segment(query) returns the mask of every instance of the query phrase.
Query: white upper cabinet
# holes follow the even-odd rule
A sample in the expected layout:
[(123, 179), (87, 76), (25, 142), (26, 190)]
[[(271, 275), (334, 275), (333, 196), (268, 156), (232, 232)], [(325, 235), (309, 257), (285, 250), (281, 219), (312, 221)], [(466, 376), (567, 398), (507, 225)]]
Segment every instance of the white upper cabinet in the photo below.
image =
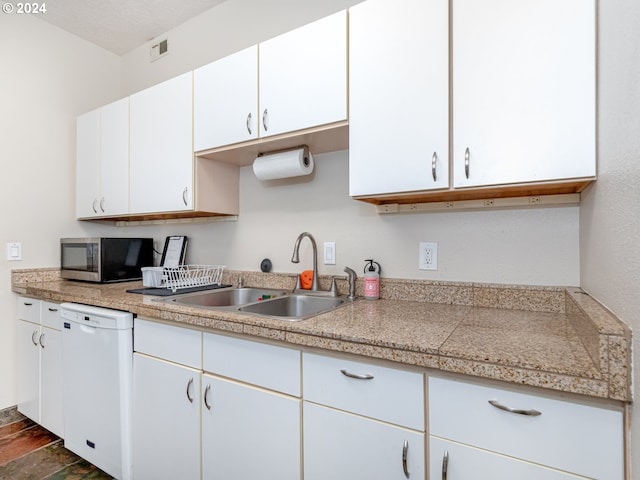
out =
[(194, 150), (199, 151), (258, 138), (258, 49), (256, 45), (209, 64), (194, 71)]
[(595, 29), (596, 25), (594, 0), (482, 0), (452, 0), (453, 46), (453, 152), (454, 164), (453, 187), (465, 187), (595, 177)]
[(80, 218), (103, 217), (128, 213), (129, 207), (128, 189), (129, 141), (129, 99), (125, 98), (82, 115), (77, 118), (76, 216)]
[(347, 11), (342, 11), (269, 40), (259, 45), (259, 85), (261, 136), (270, 136), (344, 120), (347, 118)]
[(449, 40), (448, 0), (369, 0), (350, 8), (349, 103), (349, 165), (350, 195), (355, 196), (447, 188), (449, 184), (449, 70), (448, 44)]
[(193, 195), (193, 155), (192, 124), (193, 110), (192, 106), (193, 74), (189, 72), (130, 96), (130, 196), (130, 210), (135, 214), (192, 210), (194, 202)]
[(270, 136), (297, 131), (347, 120), (347, 12), (342, 11), (226, 57), (194, 71), (194, 150), (201, 151)]
[(99, 205), (101, 215), (108, 216), (129, 213), (129, 98), (125, 98), (105, 106), (101, 110), (102, 116), (101, 135), (102, 139), (101, 146), (101, 168), (100, 172), (102, 196)]
[(98, 216), (98, 204), (100, 200), (101, 140), (101, 113), (100, 108), (78, 116), (76, 124), (76, 217), (81, 218)]

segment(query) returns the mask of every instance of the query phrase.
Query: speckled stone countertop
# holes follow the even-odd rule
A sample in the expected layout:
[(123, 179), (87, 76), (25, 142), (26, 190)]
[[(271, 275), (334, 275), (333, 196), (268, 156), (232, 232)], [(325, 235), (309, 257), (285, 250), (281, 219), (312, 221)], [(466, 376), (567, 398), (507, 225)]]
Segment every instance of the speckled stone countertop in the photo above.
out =
[[(102, 285), (60, 280), (57, 268), (12, 271), (12, 288), (15, 293), (57, 302), (75, 302), (130, 311), (138, 315), (210, 329), (267, 338), (292, 344), (354, 354), (434, 369), (590, 396), (631, 402), (631, 330), (588, 295), (574, 287), (537, 287), (389, 279), (381, 279), (381, 300), (371, 301), (360, 299), (330, 312), (297, 322), (292, 322), (229, 311), (206, 310), (157, 301), (158, 297), (127, 293), (127, 289), (141, 287), (141, 282)], [(226, 271), (222, 282), (235, 284), (241, 276), (245, 286), (291, 289), (295, 283), (293, 275)], [(338, 279), (338, 290), (346, 293), (346, 280)], [(328, 289), (329, 278), (321, 277), (320, 288)], [(357, 282), (357, 293), (362, 296), (362, 282)]]

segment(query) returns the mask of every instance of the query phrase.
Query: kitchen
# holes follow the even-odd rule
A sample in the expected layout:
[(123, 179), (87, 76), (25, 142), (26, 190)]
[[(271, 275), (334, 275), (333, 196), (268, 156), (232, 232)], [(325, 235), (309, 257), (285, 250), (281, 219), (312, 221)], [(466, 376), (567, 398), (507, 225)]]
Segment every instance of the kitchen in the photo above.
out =
[[(307, 229), (321, 242), (336, 241), (338, 265), (321, 267), (322, 274), (341, 275), (346, 264), (360, 271), (365, 259), (373, 257), (384, 266), (384, 277), (524, 285), (579, 285), (635, 330), (640, 324), (638, 298), (638, 216), (637, 212), (640, 99), (637, 80), (639, 39), (636, 27), (640, 8), (631, 2), (602, 2), (599, 6), (598, 181), (582, 194), (581, 206), (551, 208), (379, 216), (371, 206), (348, 198), (347, 151), (319, 155), (313, 181), (289, 182), (275, 188), (257, 181), (249, 168), (241, 168), (241, 210), (237, 222), (223, 222), (122, 227), (80, 223), (75, 220), (74, 192), (75, 148), (75, 116), (96, 107), (348, 6), (355, 2), (290, 3), (237, 1), (224, 2), (211, 13), (169, 32), (172, 51), (167, 57), (149, 64), (147, 44), (120, 57), (82, 41), (34, 18), (0, 15), (1, 56), (4, 66), (1, 81), (3, 113), (0, 120), (4, 136), (0, 151), (7, 172), (2, 181), (2, 243), (23, 242), (23, 262), (3, 262), (2, 297), (0, 408), (15, 405), (15, 296), (11, 293), (9, 269), (54, 266), (59, 262), (58, 241), (61, 236), (152, 236), (158, 240), (176, 232), (190, 236), (190, 263), (222, 263), (239, 270), (258, 271), (260, 259), (271, 257), (276, 272), (295, 272), (297, 267), (289, 262), (295, 236)], [(418, 241), (439, 242), (439, 271), (427, 273), (416, 268)], [(232, 30), (242, 18), (242, 35)], [(634, 423), (632, 441), (640, 435)], [(635, 471), (640, 459), (634, 455)]]

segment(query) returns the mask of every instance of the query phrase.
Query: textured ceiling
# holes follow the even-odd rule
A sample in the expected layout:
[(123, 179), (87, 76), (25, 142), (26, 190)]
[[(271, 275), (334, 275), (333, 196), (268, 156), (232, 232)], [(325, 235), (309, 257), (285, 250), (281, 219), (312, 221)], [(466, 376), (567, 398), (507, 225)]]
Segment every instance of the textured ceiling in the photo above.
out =
[(119, 55), (126, 53), (165, 32), (211, 8), (226, 0), (53, 0), (46, 3), (47, 13), (38, 16), (39, 18)]

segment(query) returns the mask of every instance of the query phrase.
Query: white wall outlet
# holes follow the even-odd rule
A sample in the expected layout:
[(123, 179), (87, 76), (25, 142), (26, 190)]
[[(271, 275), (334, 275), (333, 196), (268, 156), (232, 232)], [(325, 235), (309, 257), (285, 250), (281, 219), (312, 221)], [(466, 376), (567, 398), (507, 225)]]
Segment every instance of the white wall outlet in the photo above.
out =
[(18, 261), (22, 260), (22, 248), (21, 243), (7, 243), (7, 261)]
[(324, 265), (336, 265), (336, 242), (324, 242)]
[(419, 269), (424, 270), (437, 270), (437, 254), (438, 244), (434, 242), (420, 242), (419, 247)]

